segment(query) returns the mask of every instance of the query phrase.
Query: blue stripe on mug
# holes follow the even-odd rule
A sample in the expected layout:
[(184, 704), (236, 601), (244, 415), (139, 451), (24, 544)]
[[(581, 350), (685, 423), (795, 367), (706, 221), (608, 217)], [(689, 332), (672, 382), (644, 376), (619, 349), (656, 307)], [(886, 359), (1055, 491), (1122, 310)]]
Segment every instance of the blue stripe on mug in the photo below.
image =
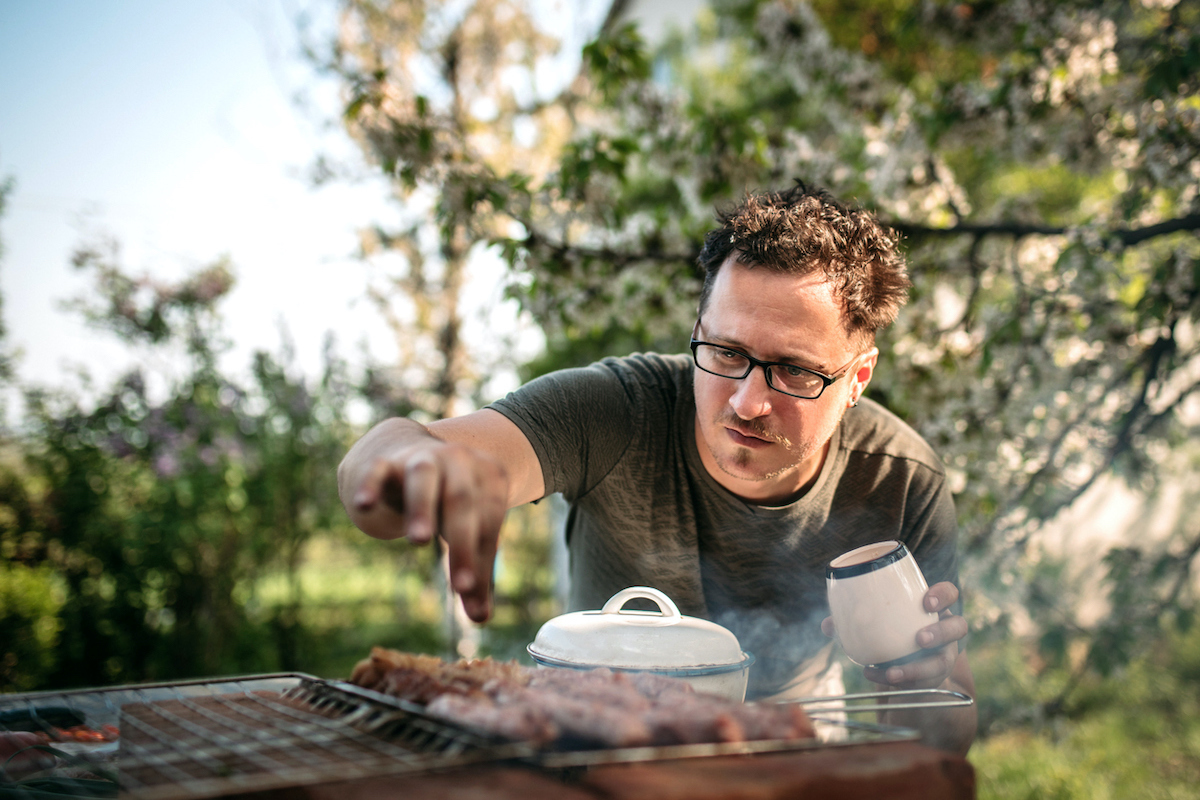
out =
[[(897, 542), (894, 549), (886, 553), (864, 562), (856, 563), (838, 567), (833, 566), (832, 561), (826, 570), (826, 578), (842, 579), (864, 574), (883, 568), (904, 558), (909, 554), (904, 543)], [(867, 545), (863, 547), (870, 547), (874, 545)]]

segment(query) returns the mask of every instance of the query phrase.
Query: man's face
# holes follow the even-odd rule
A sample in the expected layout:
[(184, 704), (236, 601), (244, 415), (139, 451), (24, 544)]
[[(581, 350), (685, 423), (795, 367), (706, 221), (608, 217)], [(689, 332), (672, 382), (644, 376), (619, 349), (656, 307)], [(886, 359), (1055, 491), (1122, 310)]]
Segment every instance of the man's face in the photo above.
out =
[(858, 398), (870, 378), (878, 351), (862, 354), (844, 331), (841, 307), (824, 275), (793, 276), (741, 265), (731, 257), (719, 271), (695, 336), (701, 340), (734, 348), (762, 361), (787, 362), (832, 376), (850, 363), (852, 372), (826, 388), (817, 400), (794, 398), (769, 388), (763, 370), (756, 366), (745, 379), (735, 380), (695, 370), (696, 432), (700, 454), (707, 469), (719, 483), (742, 498), (762, 503), (781, 501), (807, 487), (820, 471), (830, 437), (848, 406)]

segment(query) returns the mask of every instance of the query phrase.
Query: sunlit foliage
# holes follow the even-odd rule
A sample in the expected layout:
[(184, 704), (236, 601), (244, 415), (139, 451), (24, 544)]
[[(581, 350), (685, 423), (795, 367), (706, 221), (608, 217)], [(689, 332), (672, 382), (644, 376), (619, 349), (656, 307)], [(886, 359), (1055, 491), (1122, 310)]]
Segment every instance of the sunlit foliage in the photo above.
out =
[[(133, 277), (123, 268), (111, 243), (81, 247), (75, 261), (97, 284), (84, 309), (92, 320), (147, 356), (144, 366), (129, 373), (94, 401), (61, 388), (26, 391), (24, 423), (7, 437), (0, 495), (1, 603), (0, 689), (85, 685), (297, 667), (303, 633), (296, 617), (302, 598), (295, 588), (266, 606), (257, 595), (259, 581), (271, 570), (295, 578), (308, 540), (348, 527), (336, 497), (334, 469), (349, 439), (346, 406), (353, 391), (339, 359), (330, 351), (325, 373), (313, 382), (296, 373), (288, 355), (257, 354), (249, 381), (241, 383), (220, 373), (216, 360), (223, 345), (215, 305), (233, 284), (229, 265), (221, 260), (172, 285)], [(152, 368), (158, 355), (174, 368), (165, 373)]]
[[(1110, 672), (1156, 636), (1155, 619), (1194, 605), (1191, 563), (1200, 546), (1200, 531), (1182, 509), (1193, 503), (1200, 353), (1196, 319), (1200, 308), (1200, 80), (1200, 6), (1194, 0), (808, 3), (792, 0), (719, 0), (692, 25), (652, 46), (618, 18), (583, 54), (583, 70), (568, 92), (543, 104), (569, 111), (570, 138), (541, 144), (554, 169), (490, 160), (468, 144), (515, 131), (510, 118), (476, 119), (471, 137), (446, 137), (446, 115), (383, 64), (353, 77), (348, 112), (359, 125), (371, 108), (367, 152), (403, 185), (410, 175), (471, 167), (468, 193), (452, 181), (434, 186), (441, 222), (486, 206), (489, 223), (507, 218), (517, 232), (494, 240), (511, 267), (511, 291), (546, 331), (551, 348), (535, 367), (542, 370), (637, 346), (682, 350), (692, 323), (699, 284), (694, 258), (715, 206), (735, 201), (745, 190), (781, 187), (798, 178), (873, 209), (904, 234), (915, 285), (911, 302), (882, 341), (883, 359), (870, 392), (914, 424), (944, 457), (956, 495), (963, 531), (964, 579), (978, 636), (1031, 635), (1051, 661), (1082, 651), (1058, 707), (1088, 671)], [(1130, 530), (1093, 518), (1096, 537), (1078, 534), (1067, 514), (1084, 498), (1115, 487), (1152, 510), (1185, 495), (1153, 530)], [(349, 20), (370, 12), (411, 22), (422, 2), (347, 4)], [(494, 3), (456, 4), (464, 24), (501, 6)], [(493, 74), (490, 92), (507, 85)]]

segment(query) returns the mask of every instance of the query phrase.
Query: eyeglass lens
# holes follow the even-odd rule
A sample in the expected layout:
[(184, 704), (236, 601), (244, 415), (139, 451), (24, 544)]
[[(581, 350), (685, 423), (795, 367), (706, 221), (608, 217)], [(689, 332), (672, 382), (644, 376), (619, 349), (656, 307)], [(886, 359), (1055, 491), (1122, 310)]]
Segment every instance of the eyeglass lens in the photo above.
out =
[[(767, 367), (768, 382), (772, 387), (789, 394), (804, 398), (812, 399), (820, 395), (826, 386), (825, 381), (819, 376), (803, 368), (779, 364), (773, 364)], [(705, 344), (698, 344), (695, 350), (696, 364), (706, 371), (725, 377), (740, 379), (748, 375), (752, 364), (745, 355), (736, 351)]]

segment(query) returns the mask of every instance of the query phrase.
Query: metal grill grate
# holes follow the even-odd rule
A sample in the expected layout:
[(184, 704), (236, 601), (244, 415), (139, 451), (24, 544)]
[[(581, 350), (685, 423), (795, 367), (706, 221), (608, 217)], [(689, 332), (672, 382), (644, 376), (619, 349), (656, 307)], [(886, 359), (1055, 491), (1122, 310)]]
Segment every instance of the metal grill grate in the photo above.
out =
[[(424, 718), (402, 704), (363, 696), (310, 676), (286, 674), (211, 681), (119, 687), (91, 691), (0, 696), (0, 712), (8, 712), (7, 718), (52, 719), (49, 709), (68, 709), (96, 728), (109, 723), (120, 727), (120, 742), (94, 746), (55, 746), (70, 751), (76, 760), (58, 769), (64, 776), (115, 773), (122, 796), (152, 800), (214, 797), (226, 794), (366, 777), (426, 771), (482, 761), (527, 756), (530, 751), (522, 745), (506, 745)], [(0, 785), (20, 798), (23, 783)]]
[[(276, 788), (427, 771), (487, 761), (513, 760), (550, 770), (582, 768), (602, 764), (793, 750), (914, 739), (915, 731), (844, 719), (845, 711), (874, 711), (878, 706), (842, 706), (846, 700), (876, 699), (879, 695), (850, 695), (839, 698), (806, 698), (819, 734), (816, 740), (777, 740), (597, 750), (537, 749), (527, 744), (502, 742), (425, 716), (423, 707), (349, 684), (293, 673), (222, 679), (0, 696), (0, 729), (47, 730), (78, 720), (95, 729), (112, 724), (120, 728), (120, 741), (93, 745), (55, 744), (56, 749), (68, 751), (73, 759), (55, 769), (66, 781), (81, 775), (111, 774), (123, 797), (156, 800), (204, 798)], [(0, 797), (44, 796), (0, 780)], [(971, 703), (967, 696), (954, 696), (904, 707)], [(840, 708), (818, 709), (832, 702)]]

